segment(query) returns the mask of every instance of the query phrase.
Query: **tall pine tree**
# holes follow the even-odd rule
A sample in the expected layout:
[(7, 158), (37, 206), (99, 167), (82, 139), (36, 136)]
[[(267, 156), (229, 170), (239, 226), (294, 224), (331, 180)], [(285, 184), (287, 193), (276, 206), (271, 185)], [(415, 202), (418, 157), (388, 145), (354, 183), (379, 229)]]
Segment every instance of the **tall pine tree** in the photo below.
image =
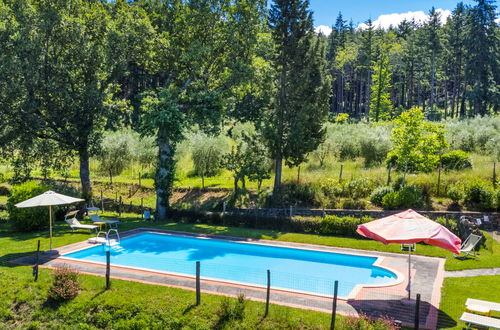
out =
[(321, 38), (317, 38), (314, 32), (312, 17), (308, 1), (300, 0), (276, 0), (270, 9), (269, 20), (276, 47), (276, 51), (273, 60), (277, 73), (277, 94), (273, 105), (270, 110), (265, 132), (267, 142), (275, 160), (275, 174), (274, 189), (275, 197), (279, 197), (280, 193), (283, 159), (290, 166), (296, 166), (303, 162), (307, 154), (316, 149), (323, 139), (324, 133), (323, 124), (326, 119), (330, 89), (330, 78), (327, 72), (326, 57), (326, 48)]

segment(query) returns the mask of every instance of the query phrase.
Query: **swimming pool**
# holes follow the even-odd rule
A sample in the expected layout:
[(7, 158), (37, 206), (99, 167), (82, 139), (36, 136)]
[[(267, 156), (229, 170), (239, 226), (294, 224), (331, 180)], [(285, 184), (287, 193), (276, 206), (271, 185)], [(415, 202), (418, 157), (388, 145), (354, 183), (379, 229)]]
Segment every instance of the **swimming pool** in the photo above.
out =
[(111, 264), (191, 276), (195, 275), (195, 261), (201, 261), (201, 277), (258, 286), (265, 286), (267, 282), (267, 269), (271, 271), (271, 286), (275, 288), (324, 295), (332, 295), (335, 280), (339, 280), (339, 296), (346, 298), (357, 285), (390, 285), (398, 282), (398, 276), (393, 272), (377, 266), (377, 257), (344, 254), (232, 241), (202, 237), (193, 237), (160, 233), (144, 232), (121, 240), (120, 244), (110, 248), (101, 245), (66, 254), (62, 257), (90, 262), (105, 263), (106, 248), (111, 250)]

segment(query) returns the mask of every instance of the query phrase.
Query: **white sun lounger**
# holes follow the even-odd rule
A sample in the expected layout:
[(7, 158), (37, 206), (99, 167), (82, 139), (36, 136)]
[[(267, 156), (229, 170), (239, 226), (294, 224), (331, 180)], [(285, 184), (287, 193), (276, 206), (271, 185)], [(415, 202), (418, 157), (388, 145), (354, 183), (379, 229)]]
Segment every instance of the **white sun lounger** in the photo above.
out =
[(496, 329), (500, 329), (500, 319), (481, 315), (464, 312), (460, 318), (460, 321), (465, 322), (467, 326), (468, 330), (473, 325), (479, 326)]
[(117, 225), (121, 222), (118, 220), (103, 220), (99, 215), (95, 214), (88, 214), (89, 217), (93, 223), (98, 222), (100, 222), (108, 224), (110, 228), (117, 228)]
[(462, 244), (460, 251), (461, 253), (465, 253), (465, 256), (468, 256), (470, 254), (476, 256), (475, 253), (474, 249), (479, 242), (482, 238), (483, 237), (478, 235), (472, 234), (470, 234), (467, 238)]
[(467, 306), (471, 306), (471, 305), (475, 306), (479, 306), (488, 308), (491, 311), (500, 312), (500, 303), (491, 302), (487, 301), (480, 300), (469, 298), (468, 298), (465, 304)]
[(70, 226), (73, 231), (76, 229), (86, 229), (90, 231), (95, 230), (97, 230), (98, 226), (96, 225), (92, 225), (82, 224), (77, 220), (76, 215), (79, 211), (73, 211), (66, 214), (65, 218), (65, 222)]

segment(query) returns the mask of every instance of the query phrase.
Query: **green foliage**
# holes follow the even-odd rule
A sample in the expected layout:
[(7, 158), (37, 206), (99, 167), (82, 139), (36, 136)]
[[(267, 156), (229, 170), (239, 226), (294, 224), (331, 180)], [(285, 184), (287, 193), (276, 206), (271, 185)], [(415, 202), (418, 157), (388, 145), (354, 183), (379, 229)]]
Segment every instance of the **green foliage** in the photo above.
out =
[(402, 113), (395, 121), (396, 126), (392, 132), (391, 139), (393, 146), (388, 155), (387, 162), (397, 166), (398, 171), (421, 172), (428, 172), (436, 168), (439, 163), (439, 154), (443, 152), (448, 146), (444, 136), (444, 130), (443, 125), (436, 124), (425, 121), (422, 109), (418, 108), (414, 108)]
[(447, 170), (461, 170), (469, 168), (472, 168), (472, 160), (470, 154), (460, 150), (454, 150), (441, 156), (441, 160), (440, 162), (442, 167)]
[(374, 188), (375, 184), (373, 181), (368, 178), (358, 178), (343, 182), (343, 188), (342, 195), (356, 200), (367, 197), (370, 195)]
[(267, 112), (264, 131), (268, 147), (273, 157), (277, 160), (276, 169), (275, 193), (279, 194), (281, 181), (281, 161), (284, 160), (288, 166), (298, 166), (306, 160), (306, 155), (316, 149), (323, 140), (325, 131), (323, 125), (327, 117), (331, 82), (326, 61), (326, 45), (323, 38), (318, 38), (314, 31), (312, 18), (307, 1), (295, 0), (278, 0), (272, 4), (269, 13), (269, 23), (275, 45), (275, 53), (273, 57), (273, 64), (276, 68), (275, 80), (277, 87), (273, 103)]
[(364, 137), (360, 141), (360, 156), (364, 158), (364, 163), (365, 167), (371, 167), (375, 165), (378, 165), (383, 162), (386, 158), (389, 151), (391, 147), (391, 143), (388, 136), (387, 131), (384, 127), (380, 126), (376, 126), (371, 129), (367, 132), (363, 132)]
[(14, 205), (43, 193), (49, 190), (48, 186), (40, 184), (34, 181), (29, 181), (22, 184), (13, 186), (8, 201), (7, 206), (9, 214), (9, 218), (15, 230), (20, 231), (26, 231), (28, 232), (48, 227), (49, 217), (49, 212), (48, 207), (18, 208)]
[(101, 172), (109, 175), (110, 183), (112, 183), (113, 176), (120, 175), (125, 168), (129, 165), (132, 159), (132, 150), (131, 152), (132, 143), (131, 136), (125, 132), (116, 132), (107, 134), (103, 137), (98, 155), (99, 165)]
[(233, 304), (229, 298), (225, 297), (221, 300), (220, 306), (216, 312), (218, 318), (217, 323), (213, 328), (218, 329), (224, 328), (224, 324), (228, 322), (235, 321), (240, 321), (244, 318), (245, 314), (246, 301), (244, 296), (242, 293)]
[(48, 298), (54, 301), (59, 302), (68, 301), (76, 298), (80, 290), (80, 286), (78, 281), (78, 277), (79, 273), (68, 266), (62, 266), (55, 269), (53, 273), (53, 282), (52, 286), (48, 292)]
[(396, 330), (400, 329), (399, 325), (392, 319), (386, 317), (374, 318), (361, 314), (359, 317), (349, 316), (341, 320), (339, 327), (342, 329), (352, 329), (375, 330)]
[(372, 193), (370, 197), (370, 199), (371, 203), (377, 206), (383, 206), (382, 201), (385, 195), (394, 192), (394, 191), (392, 187), (377, 187)]
[(399, 190), (390, 192), (385, 195), (382, 199), (382, 203), (383, 208), (391, 210), (412, 208), (417, 209), (423, 207), (425, 202), (423, 194), (421, 189), (414, 185), (405, 185)]
[(204, 135), (195, 140), (192, 151), (192, 158), (196, 174), (202, 177), (202, 188), (205, 188), (204, 182), (204, 178), (217, 175), (221, 168), (221, 163), (224, 151), (224, 141), (219, 138), (211, 137)]
[(374, 220), (372, 218), (366, 217), (360, 219), (352, 217), (339, 217), (331, 215), (327, 215), (323, 218), (317, 217), (293, 217), (292, 224), (296, 232), (303, 232), (311, 234), (332, 235), (351, 237), (359, 237), (356, 231), (358, 225)]
[(465, 194), (464, 201), (467, 206), (483, 211), (490, 211), (494, 209), (494, 191), (489, 183), (479, 180), (474, 180), (467, 183), (465, 187)]
[(367, 208), (367, 204), (365, 200), (348, 198), (342, 201), (342, 209), (353, 210), (363, 210)]
[(337, 124), (343, 124), (348, 123), (349, 119), (349, 114), (345, 113), (339, 113), (335, 118), (334, 122)]
[(447, 191), (447, 196), (455, 203), (459, 203), (464, 197), (465, 196), (463, 188), (461, 185), (456, 184), (451, 186), (450, 186)]

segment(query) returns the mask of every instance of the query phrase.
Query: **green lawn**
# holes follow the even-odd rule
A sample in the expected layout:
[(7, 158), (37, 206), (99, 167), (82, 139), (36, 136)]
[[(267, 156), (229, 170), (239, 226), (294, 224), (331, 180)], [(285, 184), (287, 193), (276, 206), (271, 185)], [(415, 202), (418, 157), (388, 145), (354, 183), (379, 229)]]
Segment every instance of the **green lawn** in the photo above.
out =
[[(466, 325), (462, 322), (457, 322), (462, 314), (465, 310), (465, 302), (467, 298), (471, 298), (495, 302), (500, 302), (499, 294), (500, 282), (500, 276), (478, 276), (467, 278), (446, 278), (442, 290), (442, 298), (440, 306), (440, 313), (439, 322), (440, 328), (447, 329), (463, 329)], [(493, 316), (500, 316), (500, 314), (493, 314)]]

